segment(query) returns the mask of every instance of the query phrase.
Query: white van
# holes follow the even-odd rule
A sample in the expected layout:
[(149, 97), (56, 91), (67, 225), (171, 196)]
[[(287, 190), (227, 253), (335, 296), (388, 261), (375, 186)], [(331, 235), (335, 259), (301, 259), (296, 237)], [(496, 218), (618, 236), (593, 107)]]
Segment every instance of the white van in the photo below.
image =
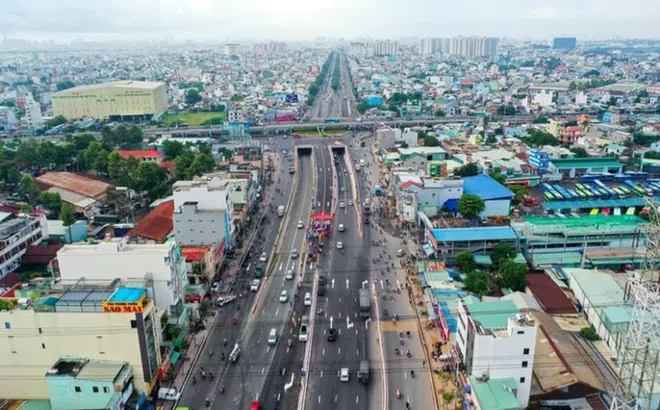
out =
[(234, 362), (238, 359), (241, 350), (239, 344), (235, 344), (235, 345), (232, 351), (229, 356), (229, 360), (232, 364)]
[(158, 390), (158, 399), (162, 400), (175, 401), (179, 400), (181, 393), (176, 390), (176, 388), (171, 388), (163, 387)]
[(306, 292), (304, 296), (304, 306), (311, 306), (312, 302), (311, 292)]
[(276, 328), (272, 328), (270, 331), (268, 338), (268, 345), (272, 345), (271, 346), (276, 344), (278, 340), (278, 335), (277, 330)]

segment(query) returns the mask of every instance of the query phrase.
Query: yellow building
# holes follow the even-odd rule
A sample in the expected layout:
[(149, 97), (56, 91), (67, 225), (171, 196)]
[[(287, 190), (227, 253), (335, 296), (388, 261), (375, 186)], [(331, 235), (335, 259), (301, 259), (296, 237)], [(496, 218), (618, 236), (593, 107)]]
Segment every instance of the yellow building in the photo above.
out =
[(167, 110), (168, 102), (165, 82), (118, 81), (109, 83), (81, 86), (54, 93), (52, 97), (53, 112), (55, 116), (61, 115), (68, 119), (76, 119), (84, 117), (99, 119), (130, 117), (139, 117), (158, 118)]
[(158, 369), (161, 362), (160, 350), (153, 313), (155, 309), (151, 300), (146, 298), (146, 290), (141, 288), (71, 289), (59, 296), (44, 297), (34, 304), (24, 304), (13, 309), (0, 311), (0, 365), (0, 397), (10, 399), (48, 399), (49, 395), (45, 378), (46, 373), (59, 358), (65, 356), (87, 357), (94, 360), (112, 360), (129, 362), (133, 367), (135, 389), (148, 394), (162, 371)]

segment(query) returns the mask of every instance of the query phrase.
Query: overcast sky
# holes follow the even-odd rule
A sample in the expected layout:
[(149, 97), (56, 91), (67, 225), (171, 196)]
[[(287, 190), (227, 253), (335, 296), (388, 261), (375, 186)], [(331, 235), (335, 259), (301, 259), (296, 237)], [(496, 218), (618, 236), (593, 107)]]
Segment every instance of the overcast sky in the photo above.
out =
[(470, 35), (487, 35), (518, 38), (547, 38), (555, 36), (576, 36), (583, 39), (598, 39), (615, 37), (660, 38), (660, 0), (363, 0), (0, 0), (0, 33), (12, 37), (66, 41), (76, 38), (94, 40), (157, 39), (161, 38), (240, 39), (310, 40), (319, 36), (352, 38), (358, 36), (381, 38)]

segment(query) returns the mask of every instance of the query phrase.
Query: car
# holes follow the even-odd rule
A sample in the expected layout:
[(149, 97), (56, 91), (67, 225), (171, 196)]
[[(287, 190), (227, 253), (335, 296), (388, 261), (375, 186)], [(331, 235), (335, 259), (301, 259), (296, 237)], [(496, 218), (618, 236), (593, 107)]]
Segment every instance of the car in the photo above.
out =
[(403, 257), (405, 254), (405, 250), (403, 249), (398, 249), (396, 252), (396, 256), (399, 257)]
[(340, 208), (345, 208), (345, 204), (344, 202), (340, 202), (339, 205)]
[(338, 230), (339, 232), (343, 232), (345, 231), (345, 227), (344, 224), (339, 224), (338, 226)]
[(369, 218), (365, 218), (364, 220), (364, 224), (369, 225), (370, 223), (370, 222)]
[(294, 248), (291, 252), (291, 256), (290, 254), (291, 259), (297, 259), (299, 255), (297, 250), (295, 249)]
[(220, 297), (216, 300), (216, 304), (221, 307), (226, 305), (232, 302), (237, 299), (236, 295), (230, 295), (226, 296), (222, 296)]
[(303, 221), (301, 220), (299, 220), (297, 226), (298, 229), (302, 229), (304, 226)]
[(287, 303), (288, 301), (288, 291), (286, 290), (282, 290), (279, 297), (279, 302), (282, 303)]
[(304, 296), (304, 306), (311, 306), (312, 302), (312, 300), (311, 293), (307, 292), (306, 292)]
[(350, 378), (349, 373), (349, 369), (345, 367), (346, 368), (341, 368), (339, 375), (339, 378), (341, 382), (349, 382)]
[(259, 261), (265, 263), (267, 261), (268, 257), (266, 252), (263, 252), (260, 256)]
[(343, 249), (343, 243), (341, 242), (337, 242), (336, 246), (338, 250), (339, 249)]
[(220, 282), (216, 281), (217, 282), (213, 282), (212, 287), (212, 291), (214, 292), (218, 292), (220, 289)]
[(337, 338), (337, 330), (334, 328), (329, 328), (327, 331), (327, 340), (330, 342), (334, 342)]
[(353, 206), (354, 204), (352, 200), (348, 200), (348, 204), (349, 206)]
[(251, 282), (250, 289), (251, 291), (256, 292), (258, 291), (260, 284), (260, 279), (255, 279)]
[(319, 276), (318, 281), (318, 285), (321, 286), (325, 286), (327, 284), (327, 280), (325, 276)]
[(344, 186), (342, 186), (340, 190), (341, 192), (345, 192), (346, 191), (346, 187)]
[(295, 272), (293, 267), (291, 267), (287, 272), (286, 276), (285, 277), (286, 280), (292, 280), (294, 278)]

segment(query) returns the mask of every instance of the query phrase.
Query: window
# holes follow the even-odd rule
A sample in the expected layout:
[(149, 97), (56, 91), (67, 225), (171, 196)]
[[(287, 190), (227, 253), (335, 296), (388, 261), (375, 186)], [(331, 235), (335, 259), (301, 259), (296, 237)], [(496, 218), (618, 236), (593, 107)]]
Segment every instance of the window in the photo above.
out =
[(519, 382), (521, 383), (525, 383), (525, 377), (520, 377)]
[(76, 391), (74, 392), (81, 393), (81, 387), (79, 386), (75, 386), (74, 390)]
[(131, 328), (137, 328), (137, 321), (135, 320), (131, 320)]
[(524, 331), (517, 331), (518, 336), (519, 335), (523, 335), (524, 333)]
[(42, 329), (40, 326), (38, 329), (38, 333), (41, 334), (42, 334)]
[(523, 354), (525, 355), (529, 355), (530, 351), (530, 349), (528, 348), (524, 348), (523, 350)]
[(99, 392), (99, 388), (97, 386), (93, 386), (92, 389), (92, 390), (94, 393), (98, 393)]
[(525, 368), (529, 367), (528, 366), (528, 362), (527, 361), (523, 361), (522, 363), (522, 367)]
[(7, 329), (11, 329), (11, 327), (10, 322), (5, 322), (5, 328)]
[(106, 386), (107, 387), (103, 387), (103, 392), (105, 393), (109, 393), (109, 388)]
[(40, 344), (42, 345), (42, 349), (45, 349), (46, 347), (45, 343)]

